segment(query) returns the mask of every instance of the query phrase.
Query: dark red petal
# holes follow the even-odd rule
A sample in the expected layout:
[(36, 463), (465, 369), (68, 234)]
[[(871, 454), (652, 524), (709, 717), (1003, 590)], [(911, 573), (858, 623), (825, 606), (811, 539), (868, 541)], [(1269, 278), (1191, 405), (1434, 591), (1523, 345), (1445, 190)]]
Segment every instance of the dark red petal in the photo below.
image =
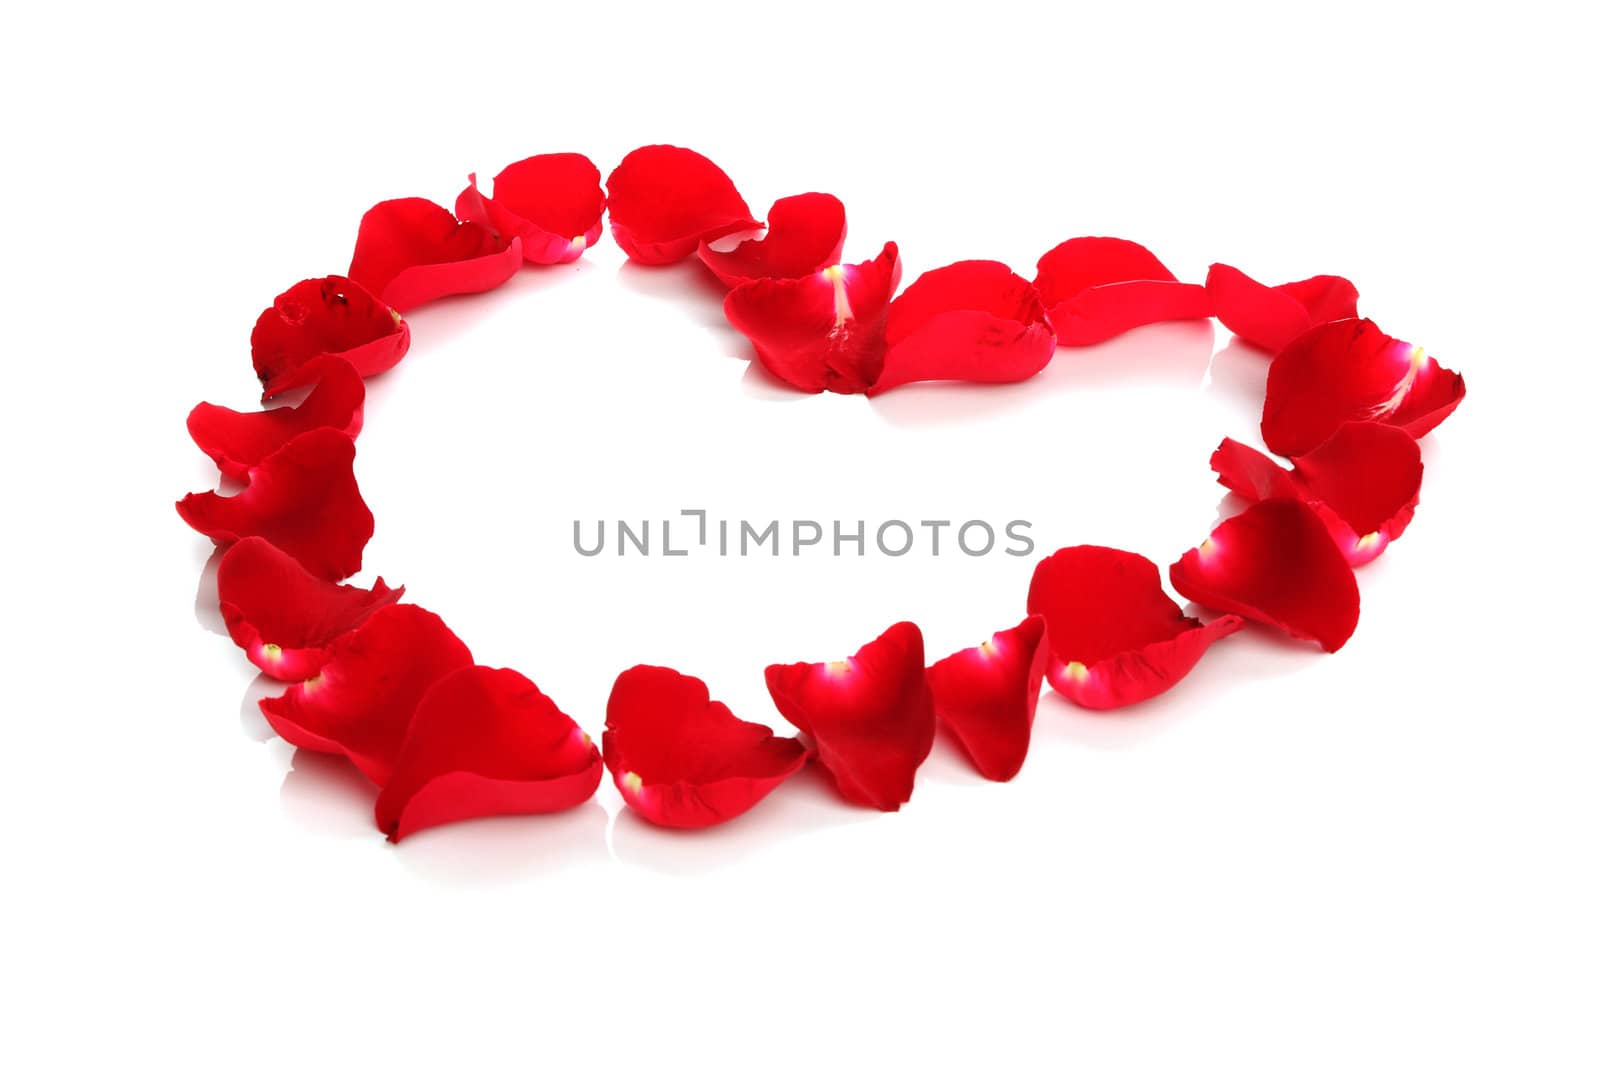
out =
[(1233, 267), (1218, 263), (1210, 267), (1206, 283), (1216, 317), (1236, 336), (1274, 355), (1307, 330), (1322, 323), (1356, 316), (1358, 292), (1352, 283), (1339, 276), (1321, 275), (1272, 287), (1260, 283)]
[(1354, 632), (1359, 616), (1359, 594), (1353, 571), (1313, 510), (1301, 501), (1279, 499), (1255, 504), (1242, 514), (1219, 525), (1199, 548), (1191, 550), (1169, 569), (1173, 586), (1180, 594), (1212, 610), (1232, 612), (1279, 629), (1298, 639), (1318, 641), (1327, 652), (1338, 651)]
[(613, 237), (632, 261), (649, 266), (677, 262), (694, 253), (701, 242), (760, 227), (731, 180), (715, 163), (691, 150), (667, 145), (650, 145), (631, 151), (606, 180)]
[(1028, 593), (1028, 612), (1044, 617), (1051, 655), (1047, 675), (1054, 689), (1081, 706), (1101, 710), (1117, 708), (1162, 694), (1185, 677), (1211, 644), (1239, 630), (1243, 620), (1228, 614), (1206, 625), (1188, 615), (1163, 591), (1158, 566), (1141, 555), (1110, 548), (1085, 545), (1061, 549), (1037, 564)]
[(299, 406), (244, 413), (208, 403), (197, 404), (188, 417), (187, 429), (198, 447), (217, 464), (223, 475), (244, 480), (250, 469), (299, 434), (318, 427), (331, 427), (354, 438), (361, 429), (365, 391), (360, 375), (340, 356), (322, 356), (302, 366), (302, 373), (315, 377), (316, 385)]
[(230, 637), (245, 652), (251, 663), (270, 677), (294, 683), (319, 674), (326, 659), (326, 648), (337, 637), (361, 625), (375, 612), (399, 600), (405, 587), (389, 589), (380, 577), (371, 590), (324, 581), (304, 569), (296, 560), (261, 538), (246, 537), (224, 553), (216, 572), (219, 607)]
[(804, 392), (864, 393), (877, 379), (883, 367), (887, 310), (901, 274), (897, 246), (890, 241), (876, 259), (860, 264), (832, 266), (800, 279), (760, 279), (739, 285), (725, 297), (724, 312), (730, 323), (751, 340), (762, 363), (776, 377)]
[(259, 705), (268, 722), (281, 737), (297, 747), (347, 756), (373, 783), (383, 786), (392, 776), (410, 724), (424, 695), (436, 681), (472, 663), (471, 653), (438, 616), (414, 605), (404, 604), (382, 607), (358, 628), (333, 640), (319, 674), (290, 687), (281, 697), (263, 699)]
[(1043, 617), (1029, 615), (1020, 625), (998, 633), (978, 646), (954, 654), (930, 666), (927, 675), (937, 717), (953, 733), (979, 773), (995, 781), (1007, 781), (1018, 773), (1027, 755), (1036, 708), (1049, 655)]
[(483, 292), (497, 287), (511, 278), (522, 262), (520, 244), (515, 234), (503, 235), (476, 222), (460, 222), (445, 208), (421, 197), (383, 201), (367, 211), (362, 218), (348, 276), (401, 312), (448, 295)]
[(1345, 422), (1374, 421), (1396, 426), (1419, 439), (1445, 419), (1466, 395), (1462, 376), (1441, 367), (1419, 347), (1391, 338), (1368, 319), (1345, 319), (1314, 327), (1291, 343), (1270, 365), (1261, 428), (1266, 445), (1281, 456), (1303, 455), (1323, 443)]
[(375, 819), (393, 842), (421, 830), (449, 822), (496, 815), (550, 813), (575, 806), (593, 795), (604, 772), (599, 750), (585, 733), (527, 678), (512, 670), (476, 666), (463, 668), (433, 684), (417, 707), (392, 775), (376, 801)]
[(353, 473), (354, 441), (342, 431), (325, 426), (302, 433), (250, 471), (248, 485), (240, 493), (224, 497), (213, 491), (188, 495), (176, 505), (180, 516), (193, 528), (223, 545), (251, 536), (260, 536), (295, 558), (313, 574), (334, 582), (360, 571), (362, 551), (373, 532), (373, 518), (361, 496)]
[(461, 220), (478, 223), (506, 238), (519, 237), (523, 259), (536, 264), (556, 264), (574, 261), (599, 238), (607, 199), (600, 185), (600, 172), (587, 157), (572, 152), (537, 155), (509, 165), (494, 178), (494, 197), (486, 199), (478, 189), (475, 175), (469, 176), (469, 187), (459, 195), (454, 209)]
[(1306, 455), (1294, 458), (1294, 472), (1284, 471), (1271, 457), (1226, 438), (1212, 456), (1212, 467), (1225, 487), (1253, 501), (1281, 498), (1298, 498), (1312, 505), (1352, 567), (1369, 562), (1401, 535), (1413, 516), (1422, 481), (1423, 469), (1419, 445), (1403, 430), (1377, 422), (1345, 423), (1329, 439)]
[(830, 772), (841, 794), (852, 803), (895, 811), (912, 795), (915, 772), (930, 753), (936, 725), (931, 693), (927, 684), (921, 631), (912, 623), (898, 622), (847, 660), (768, 666), (765, 673), (767, 686), (781, 715), (814, 740), (820, 763)]
[(261, 313), (251, 334), (252, 361), (267, 398), (314, 381), (300, 372), (323, 356), (336, 355), (346, 360), (365, 378), (392, 368), (408, 351), (411, 329), (401, 316), (348, 277), (330, 276), (301, 281), (277, 297), (272, 305)]
[(700, 828), (724, 822), (747, 811), (807, 762), (810, 754), (796, 738), (776, 738), (768, 727), (738, 719), (723, 703), (712, 701), (702, 680), (662, 667), (636, 666), (620, 674), (609, 697), (603, 745), (604, 760), (627, 804), (652, 823), (673, 828)]
[(1040, 258), (1034, 283), (1062, 345), (1082, 346), (1100, 343), (1134, 328), (1157, 322), (1210, 317), (1212, 305), (1203, 285), (1180, 283), (1154, 255), (1137, 242), (1105, 237), (1080, 237), (1063, 242)]
[(924, 273), (890, 304), (886, 326), (887, 350), (882, 371), (868, 392), (871, 396), (912, 381), (949, 380), (980, 382), (1017, 382), (1037, 374), (1049, 361), (1055, 350), (1055, 337), (1035, 288), (1000, 262), (976, 260), (960, 262)]
[(717, 278), (731, 288), (743, 282), (763, 278), (801, 278), (839, 263), (846, 233), (845, 209), (842, 203), (830, 194), (812, 192), (779, 199), (771, 206), (764, 237), (744, 239), (729, 251), (716, 251), (707, 240), (699, 245), (699, 257)]

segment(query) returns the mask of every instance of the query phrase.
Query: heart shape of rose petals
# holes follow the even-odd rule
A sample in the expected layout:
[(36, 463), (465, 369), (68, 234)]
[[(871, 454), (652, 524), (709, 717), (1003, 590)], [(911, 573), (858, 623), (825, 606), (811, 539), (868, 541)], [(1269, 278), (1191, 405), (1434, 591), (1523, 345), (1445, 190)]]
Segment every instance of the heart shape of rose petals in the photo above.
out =
[[(1043, 255), (1031, 283), (998, 261), (971, 258), (926, 271), (901, 292), (901, 251), (892, 241), (873, 259), (845, 263), (846, 208), (831, 194), (804, 193), (775, 200), (763, 227), (723, 169), (689, 148), (652, 144), (629, 153), (605, 179), (589, 159), (571, 152), (530, 156), (502, 168), (486, 196), (471, 174), (452, 211), (421, 197), (380, 202), (362, 217), (348, 274), (307, 278), (280, 294), (258, 318), (249, 345), (264, 400), (305, 389), (298, 403), (253, 412), (200, 403), (187, 420), (194, 442), (241, 491), (191, 493), (176, 505), (186, 523), (225, 547), (217, 568), (218, 604), (230, 638), (265, 675), (293, 685), (259, 703), (268, 724), (293, 746), (348, 758), (378, 789), (373, 818), (392, 842), (443, 823), (492, 815), (553, 813), (586, 801), (608, 769), (627, 807), (655, 826), (699, 830), (743, 815), (815, 758), (847, 803), (893, 812), (908, 801), (939, 724), (983, 777), (1005, 782), (1025, 764), (1043, 680), (1072, 702), (1095, 711), (1122, 708), (1166, 693), (1195, 669), (1208, 648), (1254, 621), (1335, 652), (1352, 637), (1361, 609), (1355, 571), (1403, 534), (1415, 514), (1424, 470), (1418, 440), (1450, 416), (1466, 393), (1462, 377), (1356, 315), (1356, 286), (1333, 274), (1267, 287), (1227, 264), (1212, 264), (1204, 286), (1181, 281), (1142, 244), (1111, 237), (1073, 237)], [(769, 665), (764, 678), (777, 711), (803, 735), (783, 738), (712, 699), (704, 681), (663, 667), (636, 665), (616, 677), (601, 748), (525, 675), (482, 666), (439, 616), (399, 600), (404, 588), (339, 584), (358, 571), (374, 524), (354, 478), (355, 439), (365, 418), (366, 378), (388, 371), (407, 353), (412, 329), (399, 310), (504, 284), (523, 263), (573, 263), (599, 238), (607, 208), (616, 242), (634, 264), (672, 264), (693, 255), (727, 287), (723, 312), (778, 383), (805, 392), (877, 395), (919, 382), (1017, 383), (1041, 373), (1061, 346), (1093, 345), (1149, 323), (1216, 316), (1241, 340), (1272, 355), (1260, 427), (1270, 455), (1226, 437), (1210, 461), (1220, 483), (1250, 503), (1167, 569), (1173, 590), (1216, 617), (1194, 617), (1164, 591), (1160, 570), (1145, 556), (1096, 545), (1061, 548), (1036, 565), (1022, 622), (927, 666), (921, 629), (900, 621), (844, 660)]]

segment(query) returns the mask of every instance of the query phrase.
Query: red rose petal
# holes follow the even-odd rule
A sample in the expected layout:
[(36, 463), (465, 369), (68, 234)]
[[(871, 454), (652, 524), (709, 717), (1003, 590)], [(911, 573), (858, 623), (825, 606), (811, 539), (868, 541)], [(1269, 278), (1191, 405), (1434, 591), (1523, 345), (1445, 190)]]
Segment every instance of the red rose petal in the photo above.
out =
[(662, 265), (677, 262), (694, 253), (701, 242), (760, 227), (731, 180), (715, 163), (691, 150), (667, 145), (650, 145), (631, 151), (606, 180), (612, 235), (631, 261), (646, 265)]
[(1189, 616), (1163, 591), (1158, 567), (1138, 554), (1096, 546), (1079, 546), (1060, 549), (1037, 565), (1028, 592), (1028, 612), (1044, 617), (1051, 654), (1047, 674), (1053, 688), (1080, 706), (1100, 710), (1118, 708), (1162, 694), (1184, 678), (1211, 644), (1239, 630), (1243, 620), (1230, 614), (1206, 624)]
[(497, 815), (550, 813), (575, 806), (595, 794), (604, 770), (599, 751), (588, 736), (528, 679), (513, 670), (466, 666), (436, 682), (419, 703), (390, 779), (378, 797), (375, 810), (376, 823), (392, 842), (443, 823)]
[(883, 367), (887, 310), (901, 274), (897, 246), (891, 241), (876, 259), (860, 264), (832, 266), (800, 279), (760, 279), (739, 285), (726, 296), (723, 307), (728, 321), (751, 340), (763, 365), (778, 378), (804, 392), (864, 393), (877, 379)]
[(1016, 776), (1027, 755), (1036, 708), (1049, 655), (1043, 617), (1029, 615), (1019, 626), (998, 632), (978, 646), (951, 655), (928, 668), (927, 676), (938, 720), (950, 729), (980, 775), (1001, 782)]
[(345, 432), (324, 426), (301, 434), (250, 470), (248, 486), (233, 496), (222, 496), (213, 491), (188, 495), (176, 505), (180, 516), (197, 531), (224, 545), (250, 536), (260, 536), (300, 561), (314, 576), (338, 581), (361, 570), (362, 550), (374, 531), (373, 518), (361, 496), (353, 472), (355, 444)]
[(515, 234), (502, 235), (478, 223), (458, 221), (447, 209), (422, 197), (383, 201), (367, 211), (362, 218), (348, 276), (401, 312), (442, 297), (491, 290), (511, 279), (522, 262), (520, 244)]
[(1210, 267), (1205, 285), (1216, 316), (1232, 333), (1251, 344), (1274, 355), (1311, 327), (1335, 320), (1354, 317), (1357, 312), (1358, 292), (1353, 284), (1340, 276), (1322, 275), (1271, 287), (1258, 282), (1231, 266), (1217, 263)]
[(303, 280), (277, 297), (272, 305), (260, 314), (251, 335), (252, 361), (266, 398), (309, 383), (301, 369), (324, 356), (335, 355), (345, 359), (365, 378), (392, 368), (405, 354), (410, 344), (410, 326), (394, 311), (355, 282), (339, 275)]
[(251, 663), (270, 677), (295, 683), (319, 674), (327, 657), (326, 648), (335, 638), (361, 625), (375, 612), (399, 600), (405, 587), (390, 589), (379, 577), (371, 590), (329, 582), (312, 575), (293, 558), (261, 538), (249, 537), (235, 543), (223, 556), (216, 571), (220, 611), (232, 640), (245, 652)]
[(1199, 548), (1191, 550), (1169, 569), (1173, 586), (1180, 594), (1213, 610), (1231, 612), (1277, 628), (1296, 638), (1317, 641), (1328, 652), (1338, 651), (1352, 635), (1359, 618), (1359, 593), (1353, 571), (1314, 511), (1300, 500), (1280, 499), (1257, 503), (1243, 513), (1219, 525)]
[(599, 239), (606, 202), (599, 171), (587, 157), (572, 152), (536, 155), (508, 166), (495, 176), (493, 198), (485, 198), (478, 189), (475, 174), (469, 176), (469, 186), (458, 197), (454, 209), (460, 219), (480, 224), (505, 238), (518, 237), (525, 261), (545, 265), (572, 262)]
[(815, 740), (819, 762), (830, 772), (841, 794), (850, 802), (887, 811), (897, 810), (912, 794), (915, 772), (931, 751), (936, 720), (924, 666), (922, 634), (912, 622), (897, 623), (845, 661), (768, 666), (765, 673), (767, 686), (782, 716)]
[(337, 356), (324, 356), (302, 366), (302, 373), (315, 377), (316, 385), (299, 406), (245, 413), (203, 402), (192, 410), (186, 423), (189, 433), (199, 448), (229, 477), (245, 479), (250, 469), (302, 432), (319, 427), (331, 427), (354, 438), (361, 428), (365, 390), (361, 377), (349, 363)]
[(1285, 471), (1272, 458), (1231, 439), (1224, 439), (1210, 461), (1223, 486), (1253, 501), (1282, 498), (1302, 499), (1314, 508), (1351, 566), (1359, 566), (1375, 558), (1405, 530), (1413, 515), (1422, 483), (1423, 467), (1419, 445), (1406, 431), (1376, 422), (1345, 423), (1329, 439), (1307, 454), (1293, 459), (1294, 472)]
[(1282, 456), (1303, 455), (1323, 443), (1345, 422), (1372, 421), (1396, 426), (1419, 439), (1445, 419), (1465, 397), (1465, 385), (1460, 375), (1443, 368), (1419, 348), (1388, 336), (1369, 319), (1345, 319), (1313, 327), (1290, 344), (1270, 365), (1261, 428), (1267, 447)]
[(1062, 345), (1080, 346), (1098, 344), (1134, 328), (1157, 322), (1210, 317), (1212, 305), (1203, 285), (1181, 283), (1151, 252), (1135, 242), (1108, 237), (1080, 237), (1063, 242), (1039, 259), (1034, 283)]
[(260, 709), (277, 734), (297, 747), (345, 756), (380, 788), (391, 779), (409, 727), (422, 699), (435, 682), (472, 663), (471, 653), (438, 616), (414, 605), (402, 604), (382, 607), (358, 628), (335, 639), (328, 648), (320, 673), (289, 688), (282, 696), (260, 700)]
[(890, 304), (886, 327), (886, 351), (882, 372), (868, 391), (869, 396), (912, 381), (949, 380), (998, 383), (1023, 381), (1042, 370), (1055, 352), (1055, 337), (1035, 288), (1000, 262), (975, 260), (960, 262), (924, 273)]
[(844, 205), (833, 195), (812, 192), (779, 199), (770, 208), (764, 237), (742, 240), (729, 251), (716, 251), (707, 240), (699, 245), (699, 257), (715, 276), (730, 288), (747, 281), (763, 278), (801, 278), (839, 263), (847, 229)]
[(652, 823), (673, 828), (700, 828), (724, 822), (746, 812), (808, 761), (809, 753), (797, 739), (775, 737), (767, 726), (740, 720), (722, 703), (712, 701), (702, 680), (662, 667), (637, 666), (620, 674), (609, 697), (603, 745), (604, 760), (627, 804)]

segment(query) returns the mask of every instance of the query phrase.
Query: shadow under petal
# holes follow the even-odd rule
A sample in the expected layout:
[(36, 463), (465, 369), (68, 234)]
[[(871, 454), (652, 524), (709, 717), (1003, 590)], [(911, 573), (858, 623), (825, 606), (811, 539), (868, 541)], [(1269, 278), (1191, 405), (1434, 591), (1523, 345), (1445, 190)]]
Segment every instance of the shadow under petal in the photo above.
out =
[(255, 741), (264, 742), (278, 736), (262, 714), (259, 703), (262, 698), (281, 696), (288, 684), (259, 672), (247, 687), (240, 704), (240, 719), (241, 727), (246, 736)]
[(578, 865), (608, 862), (606, 842), (607, 813), (599, 803), (592, 799), (567, 811), (538, 815), (511, 815), (469, 820), (434, 827), (402, 840), (394, 849), (397, 860), (410, 873), (428, 881), (447, 886), (466, 886), (498, 884), (555, 873)]
[(344, 757), (300, 749), (295, 751), (280, 788), (280, 800), (287, 815), (297, 824), (325, 836), (345, 838), (374, 837), (381, 839), (372, 815), (377, 789)]
[(673, 875), (695, 877), (732, 865), (764, 849), (807, 834), (868, 821), (882, 814), (852, 805), (841, 798), (824, 771), (812, 763), (777, 788), (750, 811), (726, 823), (700, 830), (676, 830), (655, 826), (626, 807), (617, 815), (612, 834), (612, 851), (618, 861)]
[(1272, 358), (1262, 351), (1235, 338), (1212, 357), (1206, 377), (1206, 388), (1220, 396), (1251, 425), (1259, 424), (1266, 388), (1266, 379)]
[[(746, 395), (760, 401), (779, 402), (795, 402), (819, 396), (838, 395), (808, 393), (794, 388), (772, 374), (758, 358), (748, 358), (748, 365), (741, 379), (741, 388)], [(740, 342), (747, 344), (743, 337), (739, 336)]]
[(678, 263), (661, 266), (643, 266), (627, 260), (617, 268), (617, 278), (629, 292), (657, 300), (670, 302), (679, 307), (695, 322), (703, 326), (726, 326), (722, 303), (728, 291), (704, 266), (696, 255)]
[(210, 554), (202, 568), (194, 602), (194, 610), (197, 621), (205, 630), (227, 637), (227, 629), (220, 612), (217, 588), (217, 574), (221, 558), (227, 552), (227, 547), (217, 546)]
[(1038, 375), (1050, 388), (1099, 389), (1127, 384), (1157, 384), (1180, 388), (1202, 388), (1212, 356), (1215, 333), (1211, 319), (1159, 323), (1137, 328), (1101, 344), (1085, 347), (1059, 347), (1050, 364)]
[(1036, 377), (1015, 383), (927, 382), (911, 383), (885, 392), (871, 401), (873, 411), (891, 425), (908, 429), (980, 422), (1020, 411), (1038, 400)]

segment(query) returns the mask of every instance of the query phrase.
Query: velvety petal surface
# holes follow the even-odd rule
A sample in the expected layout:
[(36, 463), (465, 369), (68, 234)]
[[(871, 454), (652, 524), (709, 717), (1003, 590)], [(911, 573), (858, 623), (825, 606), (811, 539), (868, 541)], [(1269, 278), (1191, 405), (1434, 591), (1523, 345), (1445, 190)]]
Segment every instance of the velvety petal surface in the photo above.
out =
[(605, 763), (626, 803), (648, 821), (666, 827), (692, 829), (715, 825), (743, 814), (807, 762), (810, 754), (797, 739), (776, 737), (768, 727), (736, 718), (725, 704), (712, 700), (703, 681), (666, 668), (639, 665), (620, 674), (609, 697), (602, 747)]
[(878, 378), (884, 366), (886, 322), (889, 304), (901, 276), (897, 245), (890, 242), (876, 259), (858, 264), (831, 266), (818, 273), (795, 279), (762, 279), (741, 284), (727, 294), (723, 306), (728, 321), (751, 341), (763, 366), (780, 380), (804, 392), (865, 393)]
[(525, 261), (545, 265), (573, 262), (599, 239), (606, 202), (599, 171), (588, 158), (575, 152), (536, 155), (505, 167), (494, 179), (492, 198), (483, 196), (478, 187), (475, 174), (469, 176), (469, 185), (456, 199), (455, 214), (464, 221), (477, 223), (507, 239), (518, 238)]
[(1037, 564), (1028, 592), (1028, 612), (1044, 617), (1050, 654), (1047, 676), (1053, 688), (1080, 706), (1104, 711), (1158, 696), (1186, 677), (1212, 643), (1239, 630), (1243, 620), (1230, 614), (1206, 624), (1188, 615), (1163, 590), (1158, 566), (1141, 555), (1112, 548), (1085, 545), (1060, 549)]
[(1359, 593), (1353, 571), (1319, 517), (1307, 504), (1293, 498), (1263, 501), (1218, 526), (1201, 546), (1188, 552), (1170, 568), (1171, 583), (1180, 594), (1212, 610), (1234, 613), (1279, 629), (1293, 637), (1317, 642), (1328, 652), (1338, 651), (1353, 633), (1359, 619)]
[(1345, 422), (1374, 421), (1399, 427), (1419, 439), (1448, 417), (1466, 395), (1462, 376), (1440, 366), (1420, 348), (1388, 336), (1369, 319), (1344, 319), (1316, 326), (1299, 336), (1271, 362), (1261, 426), (1264, 441), (1273, 452), (1286, 456), (1304, 455), (1323, 443)]
[(216, 573), (219, 608), (231, 639), (245, 652), (251, 663), (268, 676), (293, 683), (318, 675), (327, 657), (326, 647), (335, 639), (363, 624), (374, 612), (399, 600), (405, 587), (389, 588), (380, 577), (370, 590), (327, 581), (310, 573), (295, 559), (261, 538), (248, 536), (225, 551)]
[(378, 797), (374, 815), (379, 827), (393, 842), (432, 826), (479, 817), (552, 813), (576, 806), (595, 794), (604, 770), (599, 750), (583, 730), (531, 681), (515, 671), (475, 666), (456, 671), (432, 685), (418, 705), (392, 774)]
[(423, 697), (436, 681), (472, 663), (471, 653), (438, 616), (414, 605), (400, 604), (380, 608), (358, 628), (332, 641), (319, 674), (293, 685), (280, 697), (262, 699), (259, 705), (268, 722), (281, 737), (297, 747), (346, 756), (373, 782), (382, 787), (392, 776), (408, 729)]
[(716, 164), (693, 150), (667, 145), (650, 145), (631, 151), (606, 180), (612, 235), (631, 261), (646, 265), (662, 265), (677, 262), (695, 253), (702, 242), (761, 228), (731, 180)]
[(230, 478), (246, 479), (250, 470), (295, 437), (311, 429), (328, 426), (355, 438), (362, 424), (365, 389), (360, 375), (346, 360), (336, 356), (322, 356), (302, 366), (302, 372), (317, 383), (299, 405), (249, 413), (207, 403), (198, 404), (188, 416), (187, 429), (198, 447)]
[(1055, 352), (1055, 336), (1035, 288), (1000, 262), (976, 260), (960, 262), (924, 273), (889, 305), (885, 331), (886, 353), (882, 370), (868, 391), (871, 396), (913, 381), (948, 380), (997, 383), (1022, 381), (1041, 371)]
[(176, 504), (179, 515), (192, 527), (222, 545), (255, 535), (279, 547), (320, 578), (337, 581), (360, 571), (362, 552), (374, 529), (373, 518), (361, 496), (353, 472), (355, 444), (347, 433), (330, 427), (320, 427), (299, 435), (250, 470), (247, 487), (228, 497), (213, 491), (188, 495)]
[(1016, 627), (998, 632), (979, 645), (950, 655), (929, 667), (927, 675), (937, 718), (953, 735), (980, 775), (1003, 782), (1017, 775), (1027, 756), (1035, 713), (1049, 655), (1043, 617), (1031, 615)]
[(779, 199), (770, 209), (764, 235), (741, 240), (731, 249), (718, 251), (706, 240), (699, 245), (699, 257), (711, 272), (729, 288), (747, 281), (764, 278), (799, 278), (811, 275), (840, 262), (847, 228), (844, 205), (830, 194), (812, 192)]
[(1357, 313), (1358, 292), (1353, 284), (1340, 276), (1322, 275), (1269, 287), (1228, 265), (1216, 263), (1209, 268), (1206, 284), (1215, 315), (1234, 335), (1271, 354), (1276, 354), (1311, 327), (1334, 320), (1354, 317)]
[(1147, 249), (1133, 241), (1106, 237), (1078, 237), (1059, 244), (1039, 259), (1034, 283), (1061, 345), (1082, 346), (1101, 343), (1136, 327), (1164, 321), (1206, 318), (1211, 315), (1211, 302), (1203, 285), (1182, 283)]
[(310, 383), (316, 377), (304, 371), (325, 356), (340, 356), (366, 378), (390, 369), (405, 355), (410, 343), (410, 327), (401, 316), (354, 281), (341, 275), (303, 280), (275, 298), (273, 305), (260, 314), (251, 335), (252, 362), (267, 398)]
[(1252, 501), (1282, 498), (1298, 498), (1312, 506), (1351, 565), (1359, 566), (1375, 558), (1406, 529), (1414, 513), (1422, 483), (1423, 467), (1419, 444), (1405, 430), (1375, 422), (1346, 423), (1316, 449), (1293, 459), (1294, 471), (1286, 471), (1270, 457), (1229, 438), (1224, 440), (1213, 455), (1211, 465), (1225, 487)]
[(522, 262), (520, 243), (515, 235), (504, 236), (476, 222), (462, 222), (442, 206), (420, 197), (383, 201), (367, 211), (361, 222), (348, 276), (397, 310), (403, 311), (446, 296), (490, 291), (509, 280)]
[(820, 764), (829, 771), (842, 796), (853, 803), (889, 811), (897, 810), (912, 794), (916, 770), (931, 751), (936, 723), (931, 692), (927, 684), (921, 631), (913, 623), (897, 623), (849, 658), (827, 663), (796, 663), (766, 667), (766, 685), (783, 717), (813, 739)]

